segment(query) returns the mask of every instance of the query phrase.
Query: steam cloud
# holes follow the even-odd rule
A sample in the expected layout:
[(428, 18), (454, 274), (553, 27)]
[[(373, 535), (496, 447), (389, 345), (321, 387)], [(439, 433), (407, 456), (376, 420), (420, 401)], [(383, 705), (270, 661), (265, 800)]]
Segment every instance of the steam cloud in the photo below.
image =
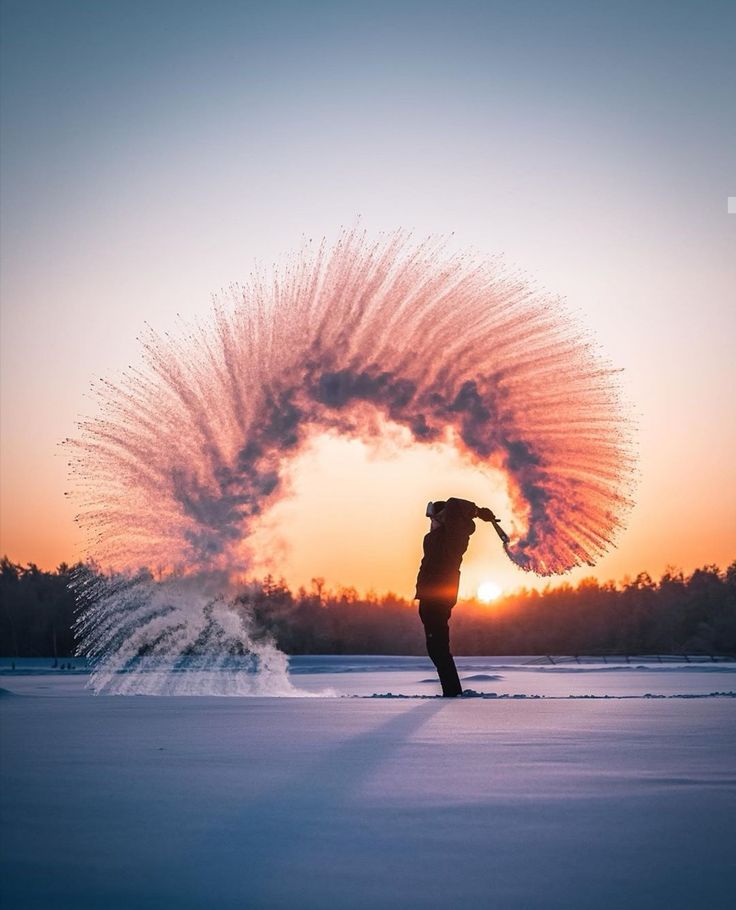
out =
[(496, 262), (445, 254), (441, 240), (416, 243), (399, 231), (374, 242), (358, 231), (345, 233), (334, 247), (307, 248), (275, 276), (252, 275), (246, 286), (234, 286), (216, 301), (212, 318), (175, 337), (145, 331), (143, 368), (129, 368), (119, 383), (98, 382), (99, 415), (82, 423), (80, 438), (69, 442), (80, 523), (86, 531), (90, 558), (121, 570), (147, 566), (167, 574), (225, 578), (248, 567), (248, 539), (261, 514), (287, 493), (285, 469), (314, 433), (328, 430), (364, 438), (381, 434), (384, 419), (408, 428), (416, 444), (449, 441), (474, 463), (492, 466), (505, 474), (515, 515), (507, 555), (521, 568), (543, 575), (562, 573), (579, 564), (591, 563), (609, 547), (630, 505), (628, 486), (634, 464), (630, 427), (619, 398), (616, 374), (569, 318), (559, 300), (537, 290)]

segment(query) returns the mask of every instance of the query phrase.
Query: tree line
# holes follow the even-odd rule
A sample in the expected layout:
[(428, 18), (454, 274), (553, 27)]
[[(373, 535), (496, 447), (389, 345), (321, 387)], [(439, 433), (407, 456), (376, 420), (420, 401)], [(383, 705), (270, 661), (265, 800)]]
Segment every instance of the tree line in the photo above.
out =
[[(584, 578), (579, 584), (550, 586), (541, 591), (522, 589), (485, 605), (472, 600), (460, 602), (453, 611), (451, 632), (454, 653), (459, 655), (614, 654), (681, 654), (736, 655), (736, 560), (724, 571), (711, 564), (688, 574), (669, 569), (656, 581), (645, 573), (619, 584)], [(354, 588), (326, 589), (323, 579), (314, 579), (310, 588), (293, 591), (282, 581), (269, 577), (244, 583), (235, 606), (252, 615), (255, 627), (274, 638), (280, 648), (290, 654), (423, 654), (424, 640), (415, 604), (393, 594), (360, 596)], [(73, 628), (76, 606), (69, 584), (74, 568), (63, 563), (53, 572), (42, 571), (36, 565), (20, 566), (3, 557), (0, 566), (0, 655), (7, 657), (67, 657), (75, 655)]]

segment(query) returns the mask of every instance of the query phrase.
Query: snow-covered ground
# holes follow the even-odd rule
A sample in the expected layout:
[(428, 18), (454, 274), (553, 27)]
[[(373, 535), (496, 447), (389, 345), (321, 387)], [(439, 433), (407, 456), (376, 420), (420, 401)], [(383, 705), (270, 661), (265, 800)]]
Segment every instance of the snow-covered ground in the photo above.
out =
[[(736, 690), (736, 665), (645, 661), (602, 663), (513, 658), (464, 658), (458, 662), (465, 685), (489, 697), (442, 701), (429, 662), (418, 658), (313, 657), (293, 659), (291, 679), (298, 691), (324, 697), (93, 697), (83, 673), (0, 661), (2, 905), (11, 908), (346, 908), (646, 908), (731, 907), (736, 879), (736, 698), (726, 695)], [(346, 697), (386, 694), (426, 697), (382, 698)]]

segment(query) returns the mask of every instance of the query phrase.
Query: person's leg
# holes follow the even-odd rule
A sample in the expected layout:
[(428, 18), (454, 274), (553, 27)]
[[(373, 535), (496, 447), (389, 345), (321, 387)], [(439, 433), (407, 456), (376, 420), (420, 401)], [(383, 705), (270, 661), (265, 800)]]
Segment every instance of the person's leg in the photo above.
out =
[(420, 616), (424, 625), (427, 649), (428, 654), (436, 667), (442, 688), (443, 696), (448, 697), (454, 697), (461, 694), (462, 690), (454, 660), (450, 651), (449, 640), (449, 624), (450, 608), (443, 605), (431, 605), (420, 603)]

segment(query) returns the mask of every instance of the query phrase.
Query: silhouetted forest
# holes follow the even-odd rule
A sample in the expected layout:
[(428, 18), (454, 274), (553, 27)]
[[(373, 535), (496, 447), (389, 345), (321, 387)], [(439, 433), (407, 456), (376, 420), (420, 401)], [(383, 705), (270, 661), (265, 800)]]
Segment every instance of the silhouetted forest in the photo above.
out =
[[(457, 655), (616, 654), (683, 654), (736, 655), (736, 561), (723, 572), (711, 564), (688, 575), (672, 570), (656, 581), (644, 573), (619, 585), (586, 578), (575, 587), (565, 584), (538, 591), (521, 590), (485, 606), (474, 601), (460, 602), (453, 612), (451, 628), (453, 650)], [(360, 597), (354, 589), (327, 590), (322, 579), (314, 579), (311, 588), (292, 592), (285, 583), (270, 577), (244, 585), (239, 601), (240, 609), (252, 611), (259, 625), (288, 654), (424, 654), (424, 640), (415, 604), (393, 595)], [(72, 628), (75, 612), (74, 594), (68, 588), (72, 567), (63, 564), (54, 572), (43, 572), (33, 565), (22, 567), (4, 558), (0, 563), (0, 655), (11, 657), (72, 657), (75, 648)]]

